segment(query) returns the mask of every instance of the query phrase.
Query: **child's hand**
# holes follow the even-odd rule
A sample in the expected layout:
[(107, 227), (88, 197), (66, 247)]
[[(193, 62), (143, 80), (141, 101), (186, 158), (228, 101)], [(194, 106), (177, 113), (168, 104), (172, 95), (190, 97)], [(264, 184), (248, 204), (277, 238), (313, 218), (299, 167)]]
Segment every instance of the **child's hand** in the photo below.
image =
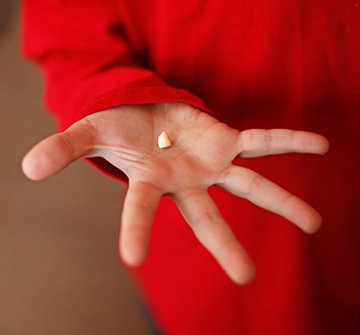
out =
[[(28, 153), (23, 162), (23, 170), (30, 179), (39, 180), (55, 174), (79, 158), (99, 156), (104, 158), (124, 172), (129, 177), (129, 186), (123, 207), (120, 241), (120, 251), (125, 262), (131, 265), (138, 265), (145, 259), (151, 222), (161, 196), (166, 195), (174, 199), (184, 217), (202, 244), (209, 250), (229, 276), (237, 283), (246, 283), (254, 276), (255, 268), (251, 260), (224, 220), (207, 192), (209, 186), (216, 185), (231, 193), (248, 200), (257, 205), (284, 217), (308, 233), (316, 231), (321, 223), (321, 217), (315, 210), (303, 201), (251, 170), (233, 165), (232, 161), (236, 156), (251, 157), (292, 152), (323, 154), (328, 150), (328, 141), (322, 136), (307, 132), (288, 130), (249, 130), (241, 132), (231, 128), (207, 114), (181, 103), (158, 103), (160, 104), (123, 106), (93, 114), (76, 123), (64, 132), (52, 136), (41, 142)], [(165, 149), (158, 149), (157, 138), (164, 129), (172, 140), (172, 146)]]

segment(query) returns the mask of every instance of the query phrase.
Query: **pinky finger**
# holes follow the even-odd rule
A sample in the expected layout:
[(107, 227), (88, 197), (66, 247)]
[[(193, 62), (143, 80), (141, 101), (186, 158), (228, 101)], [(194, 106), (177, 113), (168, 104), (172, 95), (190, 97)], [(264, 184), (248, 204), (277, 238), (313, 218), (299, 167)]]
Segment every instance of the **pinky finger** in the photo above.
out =
[(315, 133), (304, 131), (298, 131), (286, 129), (271, 129), (267, 130), (261, 129), (250, 129), (241, 132), (239, 136), (239, 150), (241, 154), (241, 157), (247, 158), (296, 152), (299, 153), (325, 154), (329, 148), (329, 141), (323, 136)]

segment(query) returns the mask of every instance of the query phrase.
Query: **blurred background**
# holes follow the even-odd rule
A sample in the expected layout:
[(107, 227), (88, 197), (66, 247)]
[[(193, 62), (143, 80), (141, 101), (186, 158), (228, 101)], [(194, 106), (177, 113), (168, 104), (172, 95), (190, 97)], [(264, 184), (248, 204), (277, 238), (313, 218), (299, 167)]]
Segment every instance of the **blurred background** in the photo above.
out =
[(19, 1), (9, 0), (0, 0), (0, 144), (2, 148), (0, 170), (0, 335), (40, 335), (44, 334), (59, 335), (125, 334), (144, 335), (149, 333), (138, 303), (136, 290), (119, 261), (117, 251), (120, 212), (123, 193), (121, 184), (109, 180), (84, 163), (76, 163), (55, 177), (41, 182), (31, 182), (24, 177), (21, 171), (21, 161), (24, 154), (37, 142), (55, 131), (54, 121), (45, 111), (42, 101), (42, 80), (39, 72), (34, 65), (21, 58), (19, 48)]

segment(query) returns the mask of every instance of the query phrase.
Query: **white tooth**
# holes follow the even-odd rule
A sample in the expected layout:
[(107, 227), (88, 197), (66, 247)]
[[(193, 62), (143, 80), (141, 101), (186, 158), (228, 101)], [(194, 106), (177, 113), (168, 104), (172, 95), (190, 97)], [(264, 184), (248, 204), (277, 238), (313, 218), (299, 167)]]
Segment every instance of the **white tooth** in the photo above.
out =
[(170, 139), (166, 131), (162, 131), (162, 132), (158, 137), (158, 146), (160, 149), (165, 148), (167, 148), (171, 146), (172, 144)]

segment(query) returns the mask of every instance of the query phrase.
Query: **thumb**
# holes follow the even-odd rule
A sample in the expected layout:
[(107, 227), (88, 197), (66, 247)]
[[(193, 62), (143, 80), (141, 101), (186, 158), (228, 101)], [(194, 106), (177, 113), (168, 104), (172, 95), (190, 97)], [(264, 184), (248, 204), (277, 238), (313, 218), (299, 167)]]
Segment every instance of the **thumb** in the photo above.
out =
[(81, 120), (73, 125), (65, 131), (60, 133), (55, 134), (45, 139), (32, 148), (23, 159), (22, 164), (22, 168), (25, 175), (32, 180), (40, 180), (50, 176), (54, 175), (76, 160), (87, 155), (93, 146), (92, 136), (93, 128), (87, 121)]

